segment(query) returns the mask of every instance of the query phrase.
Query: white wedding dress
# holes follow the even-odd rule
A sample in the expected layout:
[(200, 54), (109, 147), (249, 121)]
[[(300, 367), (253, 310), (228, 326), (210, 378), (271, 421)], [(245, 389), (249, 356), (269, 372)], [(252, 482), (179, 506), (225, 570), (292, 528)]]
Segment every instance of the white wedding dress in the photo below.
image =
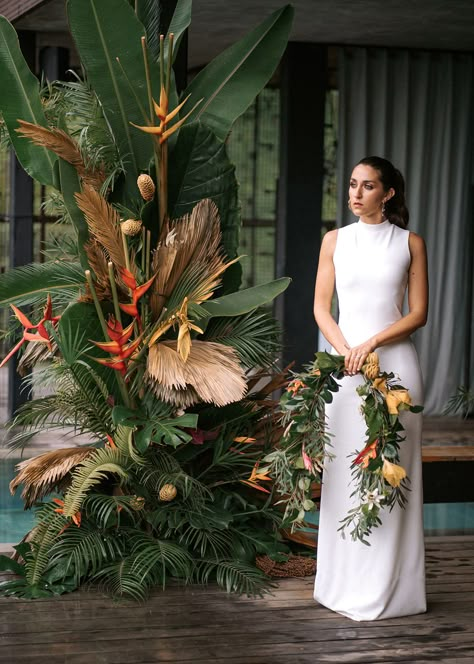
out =
[[(350, 467), (354, 451), (364, 448), (366, 425), (360, 410), (360, 398), (355, 389), (363, 380), (360, 375), (344, 377), (340, 382), (340, 389), (326, 411), (333, 452), (337, 457), (325, 463), (322, 483), (314, 599), (322, 605), (354, 620), (375, 620), (426, 612), (422, 477), (421, 472), (421, 437), (422, 415), (403, 411), (400, 416), (407, 436), (400, 449), (401, 464), (406, 470), (411, 483), (405, 510), (396, 505), (392, 510), (381, 510), (382, 525), (374, 528), (369, 538), (370, 546), (351, 539), (348, 529), (344, 540), (338, 530), (349, 509), (357, 504), (357, 496), (349, 498), (354, 488)], [(339, 325), (349, 345), (353, 346), (363, 342), (401, 318), (410, 262), (409, 232), (391, 224), (388, 219), (375, 226), (359, 221), (338, 230), (334, 259), (340, 315)], [(376, 349), (382, 370), (395, 372), (400, 378), (400, 383), (409, 390), (414, 404), (423, 404), (423, 388), (417, 353), (411, 341), (407, 339)]]

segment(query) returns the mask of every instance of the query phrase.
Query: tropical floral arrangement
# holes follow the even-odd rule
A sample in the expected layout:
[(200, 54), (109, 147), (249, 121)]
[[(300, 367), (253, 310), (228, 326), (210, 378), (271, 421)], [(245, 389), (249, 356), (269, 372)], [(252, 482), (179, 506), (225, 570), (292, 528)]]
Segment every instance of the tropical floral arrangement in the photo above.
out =
[(69, 591), (85, 583), (101, 583), (114, 594), (143, 598), (149, 589), (174, 577), (185, 582), (214, 580), (229, 591), (260, 594), (270, 583), (255, 563), (257, 555), (286, 556), (291, 551), (278, 531), (282, 516), (260, 482), (259, 462), (278, 436), (278, 414), (269, 395), (285, 381), (274, 369), (279, 350), (279, 328), (266, 306), (290, 284), (285, 278), (240, 291), (238, 185), (224, 143), (234, 122), (272, 76), (286, 45), (293, 17), (290, 6), (278, 11), (202, 70), (179, 96), (174, 80), (173, 59), (190, 21), (191, 1), (179, 0), (168, 33), (158, 38), (159, 8), (156, 0), (68, 0), (68, 21), (86, 76), (67, 83), (55, 82), (42, 89), (23, 59), (13, 27), (1, 16), (0, 85), (9, 92), (0, 99), (3, 128), (25, 170), (50, 190), (49, 204), (74, 231), (73, 239), (57, 240), (51, 260), (10, 270), (0, 277), (0, 303), (13, 311), (10, 336), (12, 348), (2, 365), (18, 352), (27, 387), (50, 387), (50, 394), (30, 400), (15, 414), (11, 446), (24, 446), (36, 432), (71, 427), (88, 440), (23, 461), (10, 489), (22, 488), (26, 507), (36, 509), (36, 526), (16, 548), (16, 560), (0, 557), (0, 570), (12, 570), (17, 576), (1, 585), (4, 593), (34, 598)]
[[(334, 455), (331, 449), (331, 440), (326, 430), (325, 405), (331, 402), (339, 387), (338, 381), (344, 378), (344, 357), (318, 351), (315, 361), (302, 372), (294, 375), (280, 401), (282, 423), (285, 428), (279, 446), (264, 457), (265, 467), (260, 469), (273, 477), (276, 490), (283, 496), (279, 502), (285, 505), (285, 520), (292, 522), (292, 528), (304, 525), (305, 513), (315, 507), (312, 491), (313, 483), (320, 483), (324, 464), (330, 462)], [(400, 444), (404, 441), (403, 428), (399, 418), (399, 411), (421, 412), (422, 406), (412, 404), (408, 390), (400, 385), (395, 374), (380, 371), (377, 353), (370, 353), (361, 371), (365, 381), (356, 389), (361, 398), (361, 409), (367, 425), (366, 444), (362, 450), (355, 452), (351, 463), (355, 496), (359, 502), (342, 521), (339, 529), (344, 538), (344, 531), (349, 527), (351, 538), (369, 545), (368, 537), (373, 528), (381, 524), (380, 513), (385, 508), (392, 509), (395, 504), (405, 507), (409, 479), (400, 463)]]

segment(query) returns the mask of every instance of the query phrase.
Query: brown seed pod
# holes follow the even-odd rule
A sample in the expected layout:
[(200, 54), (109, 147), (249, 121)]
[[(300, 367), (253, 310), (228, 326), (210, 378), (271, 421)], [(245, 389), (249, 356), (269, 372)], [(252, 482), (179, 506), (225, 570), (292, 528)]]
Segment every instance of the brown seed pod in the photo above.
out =
[(121, 229), (124, 235), (131, 236), (135, 236), (141, 232), (142, 224), (141, 220), (129, 219), (121, 223)]
[(150, 201), (153, 199), (155, 192), (155, 185), (151, 177), (147, 174), (141, 174), (137, 179), (137, 185), (142, 196), (145, 201)]
[(138, 511), (142, 510), (143, 509), (145, 504), (145, 500), (143, 497), (134, 495), (131, 501), (130, 502), (130, 506), (133, 510)]
[(380, 371), (379, 360), (377, 353), (373, 352), (369, 353), (362, 369), (364, 374), (368, 379), (373, 380), (378, 377)]
[(171, 484), (166, 484), (160, 489), (159, 496), (160, 500), (166, 502), (172, 501), (177, 495), (177, 490), (175, 486)]

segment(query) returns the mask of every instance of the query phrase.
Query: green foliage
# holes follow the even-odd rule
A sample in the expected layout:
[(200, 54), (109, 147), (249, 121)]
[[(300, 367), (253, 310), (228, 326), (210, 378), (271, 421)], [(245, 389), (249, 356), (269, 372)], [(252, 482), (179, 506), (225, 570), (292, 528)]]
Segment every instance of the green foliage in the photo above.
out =
[(277, 321), (265, 313), (251, 312), (240, 316), (220, 318), (213, 318), (207, 327), (205, 335), (206, 340), (217, 342), (234, 347), (239, 355), (241, 362), (247, 367), (267, 367), (272, 365), (281, 349), (279, 330)]
[(192, 94), (195, 99), (204, 98), (204, 103), (200, 105), (192, 115), (192, 119), (199, 119), (210, 127), (219, 139), (224, 141), (234, 121), (245, 111), (273, 74), (285, 49), (291, 27), (294, 9), (288, 5), (282, 9), (276, 11), (261, 24), (209, 63), (190, 83), (184, 94)]
[[(100, 100), (107, 120), (122, 154), (126, 155), (125, 196), (128, 199), (134, 196), (136, 191), (136, 179), (139, 173), (147, 168), (153, 154), (153, 144), (149, 137), (131, 126), (131, 122), (140, 125), (145, 124), (144, 109), (148, 109), (141, 41), (144, 31), (133, 10), (126, 0), (68, 0), (67, 7), (71, 32), (89, 80)], [(154, 63), (150, 62), (153, 83), (155, 87), (154, 96), (158, 98), (159, 73)], [(119, 56), (121, 67), (115, 60)], [(122, 67), (126, 74), (125, 78)]]
[(44, 304), (48, 293), (52, 295), (53, 302), (59, 306), (63, 306), (77, 296), (82, 289), (84, 282), (84, 273), (80, 265), (76, 263), (59, 261), (53, 262), (38, 263), (12, 268), (4, 273), (0, 274), (0, 307), (13, 303), (19, 306)]
[[(13, 93), (0, 101), (11, 138), (32, 175), (57, 187), (50, 201), (74, 230), (75, 240), (52, 247), (54, 261), (15, 269), (0, 277), (0, 306), (12, 303), (44, 308), (47, 292), (52, 294), (55, 315), (61, 314), (59, 324), (49, 316), (40, 332), (49, 343), (31, 347), (50, 350), (49, 365), (35, 371), (25, 385), (47, 387), (53, 393), (23, 405), (12, 424), (24, 427), (9, 443), (22, 445), (36, 432), (66, 426), (89, 436), (87, 455), (75, 466), (68, 450), (48, 458), (49, 467), (39, 481), (34, 466), (21, 477), (26, 489), (35, 489), (35, 481), (52, 490), (47, 478), (54, 478), (61, 497), (38, 505), (37, 524), (20, 550), (24, 564), (0, 558), (0, 569), (12, 570), (18, 577), (1, 585), (0, 592), (30, 598), (59, 594), (90, 582), (104, 585), (113, 594), (143, 600), (150, 588), (174, 578), (189, 582), (214, 580), (229, 592), (260, 594), (268, 588), (268, 578), (255, 567), (256, 554), (287, 555), (277, 530), (282, 517), (272, 505), (273, 494), (259, 495), (249, 478), (268, 446), (263, 421), (272, 413), (272, 404), (245, 398), (245, 371), (271, 367), (279, 348), (277, 326), (269, 315), (256, 311), (285, 290), (290, 280), (282, 279), (237, 293), (241, 268), (236, 264), (226, 271), (189, 233), (181, 256), (173, 233), (159, 237), (164, 252), (156, 251), (161, 223), (189, 214), (199, 200), (211, 198), (218, 207), (224, 252), (230, 260), (237, 256), (241, 219), (235, 170), (223, 141), (236, 117), (243, 112), (274, 71), (286, 43), (292, 12), (289, 7), (277, 12), (195, 79), (191, 104), (205, 96), (199, 111), (167, 141), (158, 142), (131, 125), (159, 124), (160, 118), (149, 118), (148, 81), (155, 101), (160, 100), (160, 64), (167, 69), (167, 48), (160, 63), (157, 3), (145, 0), (68, 0), (67, 9), (72, 33), (87, 79), (46, 85), (40, 94), (37, 81), (25, 69), (10, 25), (0, 21), (0, 81)], [(217, 384), (237, 402), (221, 408), (163, 393), (169, 404), (158, 400), (152, 387), (150, 336), (164, 322), (163, 340), (183, 342), (179, 356), (164, 367), (169, 378), (172, 369), (192, 361), (182, 350), (197, 337), (236, 349), (241, 366), (222, 348), (223, 364), (228, 354), (228, 380)], [(77, 168), (11, 133), (17, 117), (62, 129), (75, 141), (86, 169), (95, 169), (101, 197), (87, 189), (98, 218), (88, 225), (74, 198), (78, 191), (86, 192), (83, 165)], [(178, 43), (190, 21), (191, 0), (179, 0), (170, 27)], [(151, 275), (177, 267), (167, 296), (148, 290)], [(124, 219), (142, 219), (145, 233), (122, 237), (110, 206)], [(139, 174), (149, 175), (157, 186), (154, 199), (144, 203), (135, 181)], [(86, 291), (84, 273), (89, 264), (94, 265), (98, 299), (91, 303), (92, 285)], [(151, 80), (146, 78), (140, 37), (147, 35)], [(223, 279), (217, 300), (192, 297), (198, 286), (212, 299), (219, 274)], [(199, 365), (197, 352), (191, 369), (204, 381), (212, 363)], [(171, 70), (168, 113), (177, 106), (177, 95)], [(175, 381), (190, 397), (194, 388), (189, 374)], [(114, 257), (110, 288), (106, 261)], [(66, 140), (61, 149), (71, 150), (76, 160), (76, 147)], [(45, 354), (31, 352), (31, 362)], [(154, 297), (166, 300), (154, 308)], [(193, 323), (207, 328), (204, 336)], [(87, 244), (91, 236), (97, 253)]]
[(1, 95), (0, 104), (0, 110), (8, 130), (9, 136), (19, 160), (27, 172), (34, 178), (46, 185), (54, 185), (53, 170), (56, 159), (49, 151), (44, 148), (36, 146), (18, 135), (15, 130), (18, 126), (18, 118), (46, 127), (46, 121), (39, 93), (39, 82), (31, 72), (21, 52), (17, 35), (14, 29), (4, 16), (0, 16), (0, 88), (5, 92)]

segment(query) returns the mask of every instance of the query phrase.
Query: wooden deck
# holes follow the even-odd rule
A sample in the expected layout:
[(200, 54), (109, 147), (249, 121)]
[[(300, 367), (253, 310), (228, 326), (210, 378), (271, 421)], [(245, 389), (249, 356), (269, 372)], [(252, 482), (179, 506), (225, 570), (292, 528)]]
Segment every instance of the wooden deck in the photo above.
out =
[(406, 662), (420, 664), (432, 662), (469, 664), (474, 661), (474, 537), (426, 538), (428, 612), (420, 615), (370, 622), (354, 622), (322, 607), (312, 600), (313, 578), (282, 580), (273, 596), (262, 599), (239, 598), (227, 595), (215, 587), (169, 587), (163, 592), (156, 592), (145, 605), (126, 602), (116, 603), (96, 592), (81, 592), (53, 599), (32, 602), (0, 598), (0, 663), (9, 664), (147, 664), (158, 662), (205, 664), (290, 664)]

